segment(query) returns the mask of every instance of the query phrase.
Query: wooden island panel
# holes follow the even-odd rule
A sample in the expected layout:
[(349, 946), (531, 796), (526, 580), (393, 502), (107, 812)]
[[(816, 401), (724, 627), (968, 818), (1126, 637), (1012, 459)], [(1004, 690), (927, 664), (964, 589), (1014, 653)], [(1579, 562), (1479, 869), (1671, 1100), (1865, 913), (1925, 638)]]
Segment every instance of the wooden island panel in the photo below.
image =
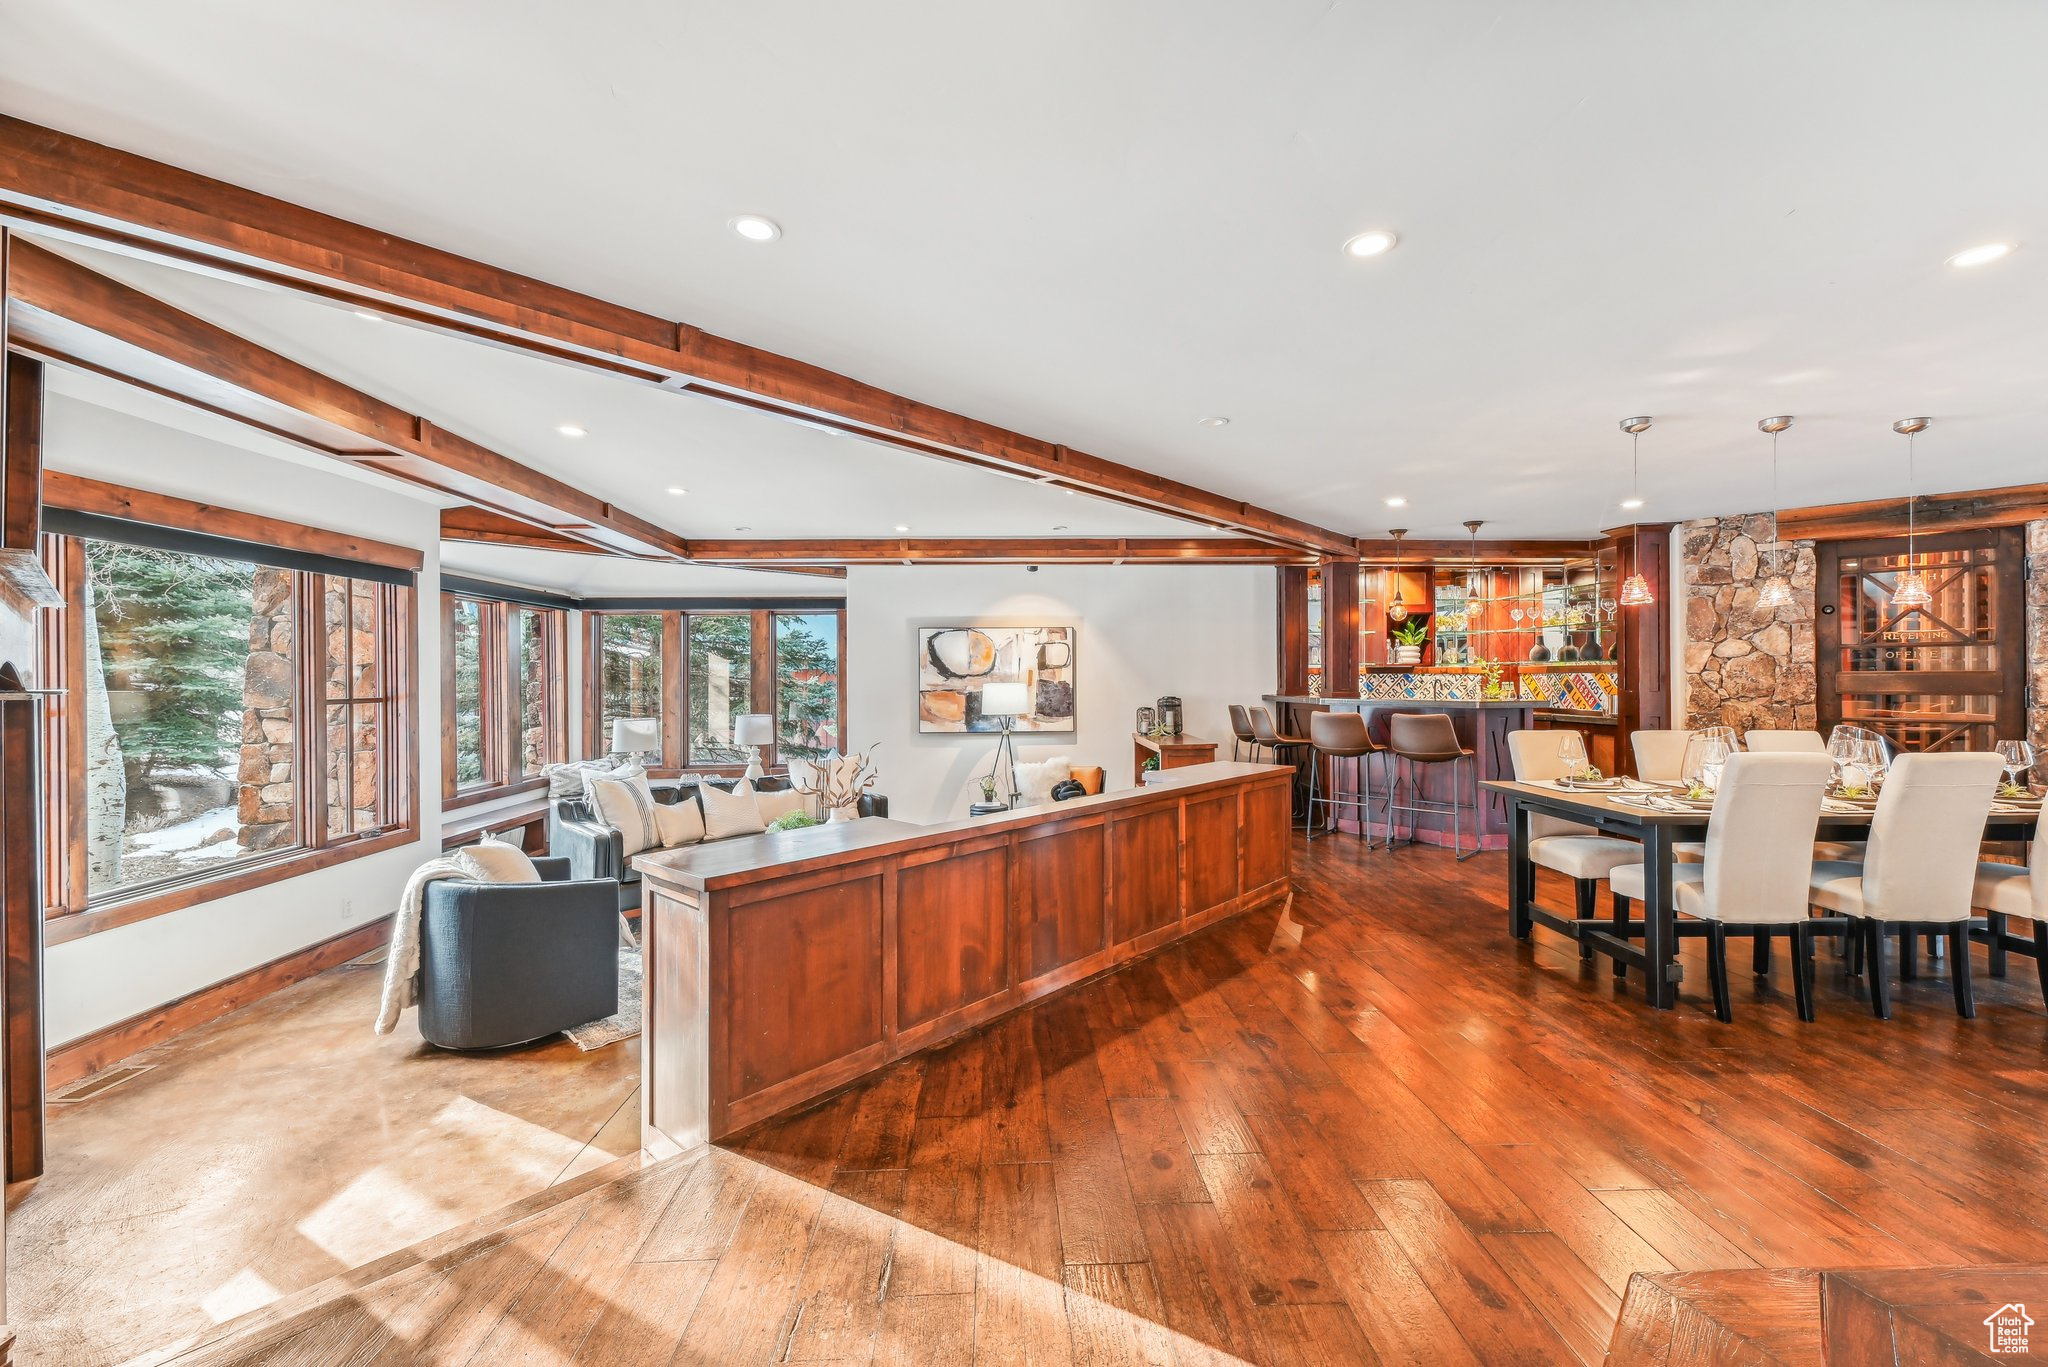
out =
[(1145, 787), (939, 827), (873, 819), (642, 855), (635, 860), (648, 890), (643, 927), (647, 990), (643, 1044), (643, 1134), (657, 1153), (718, 1139), (838, 1088), (875, 1069), (1231, 915), (1281, 899), (1288, 892), (1290, 767), (1221, 762), (1182, 769)]

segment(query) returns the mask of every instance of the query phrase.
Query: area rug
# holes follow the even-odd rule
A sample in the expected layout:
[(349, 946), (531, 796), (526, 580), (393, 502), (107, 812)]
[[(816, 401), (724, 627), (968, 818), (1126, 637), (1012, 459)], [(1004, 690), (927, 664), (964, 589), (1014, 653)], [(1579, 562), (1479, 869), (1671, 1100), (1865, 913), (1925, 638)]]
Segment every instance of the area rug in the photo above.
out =
[(619, 952), (618, 1012), (610, 1017), (572, 1028), (564, 1032), (581, 1050), (590, 1051), (638, 1036), (642, 1027), (643, 969), (640, 952), (636, 949), (621, 948)]

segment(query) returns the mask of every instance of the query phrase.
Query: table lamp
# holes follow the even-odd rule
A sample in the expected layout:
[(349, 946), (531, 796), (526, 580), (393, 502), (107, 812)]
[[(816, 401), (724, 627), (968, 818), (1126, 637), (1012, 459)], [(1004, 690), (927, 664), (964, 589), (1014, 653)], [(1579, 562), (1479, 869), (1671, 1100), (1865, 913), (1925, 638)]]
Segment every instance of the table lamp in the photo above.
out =
[(612, 728), (611, 749), (615, 757), (636, 760), (646, 768), (660, 763), (662, 741), (660, 725), (658, 718), (615, 718)]
[(1005, 756), (1009, 761), (1008, 803), (1014, 808), (1018, 795), (1014, 775), (1014, 752), (1011, 735), (1015, 717), (1031, 711), (1029, 689), (1024, 682), (991, 682), (984, 685), (980, 694), (979, 711), (981, 716), (1000, 718), (1001, 735), (996, 753), (991, 764), (990, 777), (995, 778), (1002, 772)]
[(762, 748), (772, 745), (775, 740), (774, 718), (769, 714), (748, 713), (739, 715), (734, 719), (734, 744), (751, 747), (753, 755), (745, 771), (745, 778), (750, 782), (759, 781), (764, 775)]

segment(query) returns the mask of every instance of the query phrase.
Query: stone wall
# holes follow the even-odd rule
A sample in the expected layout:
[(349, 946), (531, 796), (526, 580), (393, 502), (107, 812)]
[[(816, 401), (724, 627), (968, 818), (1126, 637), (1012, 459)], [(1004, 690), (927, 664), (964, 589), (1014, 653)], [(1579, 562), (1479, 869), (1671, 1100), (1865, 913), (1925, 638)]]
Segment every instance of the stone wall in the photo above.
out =
[(238, 844), (247, 851), (267, 850), (291, 843), (293, 836), (294, 747), (292, 645), (293, 572), (263, 567), (255, 570), (239, 771)]
[(2025, 530), (2025, 548), (2030, 572), (2026, 585), (2026, 610), (2029, 690), (2033, 705), (2029, 709), (2027, 735), (2044, 762), (2036, 773), (2048, 774), (2048, 520), (2027, 523)]
[[(1767, 514), (1690, 521), (1681, 527), (1684, 579), (1683, 626), (1687, 729), (1722, 723), (1737, 728), (1812, 729), (1817, 726), (1814, 625), (1816, 560), (1812, 541), (1787, 542), (1775, 553), (1771, 551), (1771, 520)], [(1775, 574), (1788, 577), (1793, 601), (1773, 608), (1758, 603), (1765, 586)]]

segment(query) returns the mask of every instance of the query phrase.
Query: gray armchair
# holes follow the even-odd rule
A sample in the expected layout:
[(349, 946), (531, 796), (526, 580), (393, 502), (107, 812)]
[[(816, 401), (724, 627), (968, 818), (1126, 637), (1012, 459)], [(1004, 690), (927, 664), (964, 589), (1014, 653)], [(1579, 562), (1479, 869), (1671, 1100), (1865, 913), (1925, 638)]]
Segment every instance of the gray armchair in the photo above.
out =
[[(573, 877), (580, 880), (613, 879), (618, 883), (617, 908), (624, 911), (640, 905), (640, 873), (628, 867), (619, 831), (603, 822), (588, 799), (579, 797), (555, 799), (550, 810), (550, 851), (568, 858)], [(735, 777), (693, 776), (683, 781), (655, 780), (652, 790), (656, 802), (696, 801), (699, 786), (710, 786), (729, 791), (740, 781)], [(887, 817), (887, 798), (870, 794), (861, 797), (858, 809), (863, 817)], [(786, 778), (767, 777), (755, 784), (759, 792), (783, 791), (789, 786)]]
[(422, 911), (419, 1023), (422, 1036), (431, 1044), (448, 1049), (487, 1049), (527, 1042), (617, 1013), (619, 926), (616, 887), (609, 879), (569, 881), (570, 861), (561, 857), (534, 860), (544, 881), (532, 884), (490, 884), (442, 879), (427, 885)]

